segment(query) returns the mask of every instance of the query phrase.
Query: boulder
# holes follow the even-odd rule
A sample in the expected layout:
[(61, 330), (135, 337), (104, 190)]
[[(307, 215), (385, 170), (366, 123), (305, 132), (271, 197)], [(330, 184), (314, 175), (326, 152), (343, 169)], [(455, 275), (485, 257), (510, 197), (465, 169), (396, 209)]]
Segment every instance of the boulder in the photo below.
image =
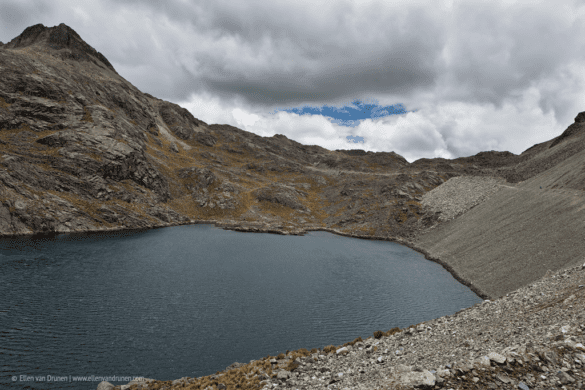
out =
[(484, 355), (478, 359), (478, 362), (481, 366), (486, 367), (490, 367), (491, 365), (491, 361), (489, 357)]
[(290, 372), (285, 370), (280, 370), (277, 374), (277, 379), (282, 380), (287, 380), (289, 377), (290, 379)]
[(103, 381), (99, 383), (97, 387), (97, 390), (110, 390), (114, 389), (115, 386), (109, 382), (105, 381)]
[(401, 372), (398, 377), (399, 384), (408, 388), (413, 388), (430, 389), (435, 386), (436, 378), (430, 371), (426, 370), (420, 371), (413, 371)]
[(503, 364), (507, 361), (506, 360), (505, 356), (502, 355), (495, 352), (491, 352), (488, 354), (488, 358), (492, 361), (498, 364)]

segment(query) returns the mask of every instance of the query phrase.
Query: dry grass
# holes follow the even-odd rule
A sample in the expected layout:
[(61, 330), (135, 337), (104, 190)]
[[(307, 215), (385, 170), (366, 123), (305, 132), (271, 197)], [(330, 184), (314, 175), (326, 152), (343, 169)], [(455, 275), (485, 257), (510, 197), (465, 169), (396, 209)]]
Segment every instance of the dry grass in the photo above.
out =
[(265, 214), (272, 215), (281, 219), (285, 221), (290, 221), (297, 212), (297, 211), (288, 207), (275, 203), (268, 201), (263, 200), (258, 202), (258, 208)]
[[(260, 380), (256, 375), (262, 375), (269, 377), (274, 376), (270, 362), (270, 356), (263, 359), (243, 366), (238, 368), (223, 372), (219, 372), (213, 375), (195, 378), (186, 386), (178, 385), (171, 387), (172, 381), (156, 381), (148, 387), (151, 389), (158, 390), (175, 388), (178, 389), (184, 389), (201, 390), (209, 388), (217, 390), (219, 384), (223, 383), (228, 390), (239, 389), (244, 390), (261, 389)], [(136, 389), (139, 388), (135, 385), (129, 389)]]
[(90, 112), (89, 111), (87, 107), (84, 107), (84, 114), (81, 120), (81, 121), (85, 122), (89, 122), (93, 123), (93, 119)]
[(1, 96), (0, 99), (0, 108), (8, 108), (12, 105), (8, 103), (7, 103)]

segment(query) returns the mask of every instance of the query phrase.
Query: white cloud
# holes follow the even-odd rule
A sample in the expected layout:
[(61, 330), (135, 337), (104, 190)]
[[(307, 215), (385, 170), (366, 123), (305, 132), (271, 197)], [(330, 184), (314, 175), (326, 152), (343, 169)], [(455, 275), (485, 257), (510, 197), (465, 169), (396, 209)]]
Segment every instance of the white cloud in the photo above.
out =
[(254, 126), (254, 124), (261, 118), (257, 115), (248, 113), (239, 108), (232, 109), (232, 115), (235, 119), (239, 126), (245, 128), (250, 128)]

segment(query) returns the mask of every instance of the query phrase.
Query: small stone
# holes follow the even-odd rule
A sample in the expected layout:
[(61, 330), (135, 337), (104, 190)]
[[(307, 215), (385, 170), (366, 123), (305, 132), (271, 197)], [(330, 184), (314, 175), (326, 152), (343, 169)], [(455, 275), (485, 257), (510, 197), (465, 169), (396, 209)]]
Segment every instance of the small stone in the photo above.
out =
[(478, 359), (479, 360), (479, 364), (484, 367), (490, 367), (491, 364), (490, 359), (488, 356), (483, 356)]
[(501, 364), (505, 363), (506, 359), (503, 355), (494, 352), (490, 352), (488, 355), (488, 358), (492, 361), (497, 362), (495, 363)]
[(561, 371), (557, 371), (557, 376), (562, 384), (564, 385), (569, 384), (575, 382), (575, 379), (565, 372)]
[(347, 347), (343, 347), (341, 348), (336, 350), (336, 355), (345, 355), (349, 353), (349, 351)]
[(445, 369), (440, 369), (436, 371), (436, 376), (441, 378), (445, 377), (449, 377), (451, 373), (450, 372), (449, 370)]
[(530, 390), (528, 386), (523, 382), (521, 382), (518, 384), (518, 388), (522, 390)]
[(384, 359), (381, 355), (379, 358), (378, 356), (377, 363), (384, 363)]
[(506, 383), (511, 383), (511, 379), (505, 375), (501, 374), (496, 375), (496, 377), (502, 382), (508, 384)]

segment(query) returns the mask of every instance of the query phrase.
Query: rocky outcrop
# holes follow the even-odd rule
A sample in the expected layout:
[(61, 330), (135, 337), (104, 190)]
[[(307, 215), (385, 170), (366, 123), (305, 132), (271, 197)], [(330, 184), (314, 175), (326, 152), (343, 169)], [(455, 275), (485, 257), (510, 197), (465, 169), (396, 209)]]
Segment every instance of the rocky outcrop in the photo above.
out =
[(300, 202), (300, 198), (308, 196), (306, 192), (282, 185), (270, 185), (272, 186), (265, 187), (258, 190), (254, 191), (257, 201), (266, 201), (284, 206), (296, 210), (309, 210)]

